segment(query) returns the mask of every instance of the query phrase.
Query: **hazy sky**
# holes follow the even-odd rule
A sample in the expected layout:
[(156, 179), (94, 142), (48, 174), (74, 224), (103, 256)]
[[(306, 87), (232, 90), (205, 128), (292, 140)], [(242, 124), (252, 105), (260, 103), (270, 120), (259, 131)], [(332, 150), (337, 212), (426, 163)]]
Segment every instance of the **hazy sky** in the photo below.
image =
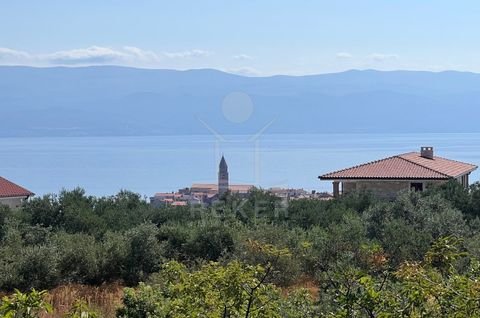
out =
[(480, 1), (424, 1), (414, 0), (392, 1), (313, 1), (251, 0), (235, 1), (206, 1), (82, 0), (74, 1), (56, 0), (1, 0), (0, 5), (0, 64), (9, 65), (15, 64), (40, 66), (110, 64), (157, 68), (214, 68), (247, 75), (307, 74), (371, 68), (384, 70), (401, 69), (428, 70), (458, 70), (480, 72)]

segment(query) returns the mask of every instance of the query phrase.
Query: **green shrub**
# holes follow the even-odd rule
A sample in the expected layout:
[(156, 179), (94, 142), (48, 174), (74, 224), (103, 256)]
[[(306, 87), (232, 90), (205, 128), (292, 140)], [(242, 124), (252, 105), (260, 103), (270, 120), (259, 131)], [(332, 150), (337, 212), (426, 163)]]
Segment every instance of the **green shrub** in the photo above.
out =
[(11, 215), (11, 211), (12, 212), (8, 206), (0, 204), (0, 241), (2, 240), (5, 234), (6, 230), (5, 226), (7, 221), (7, 218)]
[(129, 250), (129, 240), (126, 234), (114, 232), (107, 232), (100, 243), (98, 259), (99, 273), (99, 278), (103, 281), (111, 281), (118, 280), (124, 277), (125, 267)]
[(164, 243), (165, 251), (165, 256), (170, 259), (181, 260), (186, 260), (190, 257), (188, 249), (188, 244), (191, 240), (193, 230), (191, 226), (187, 226), (183, 224), (170, 224), (166, 225), (161, 225), (159, 228), (158, 236), (157, 236), (160, 241)]
[(196, 258), (201, 258), (210, 261), (216, 261), (223, 255), (227, 253), (231, 253), (234, 247), (234, 241), (229, 229), (223, 226), (198, 226), (195, 230), (190, 240), (187, 244), (187, 250), (190, 256)]
[(55, 238), (53, 243), (58, 247), (59, 255), (57, 266), (62, 282), (69, 283), (101, 283), (102, 281), (99, 277), (99, 261), (100, 251), (99, 253), (100, 244), (96, 242), (93, 236), (86, 234), (76, 234), (58, 233)]
[(118, 310), (117, 317), (124, 318), (134, 318), (153, 317), (157, 318), (176, 317), (209, 317), (213, 318), (230, 317), (250, 317), (263, 318), (278, 317), (303, 318), (314, 317), (315, 312), (312, 300), (306, 292), (295, 293), (291, 298), (282, 296), (280, 290), (273, 285), (265, 282), (271, 270), (260, 266), (245, 266), (238, 262), (232, 262), (224, 266), (214, 263), (206, 264), (196, 271), (191, 272), (184, 266), (176, 262), (170, 262), (165, 264), (162, 270), (157, 276), (158, 283), (151, 285), (142, 284), (136, 289), (126, 289), (123, 301), (123, 307)]
[(76, 300), (69, 312), (65, 315), (65, 318), (95, 318), (99, 317), (98, 313), (90, 308), (86, 302), (81, 300)]
[(24, 205), (22, 210), (31, 225), (38, 225), (46, 227), (58, 227), (63, 225), (64, 219), (64, 214), (61, 206), (58, 200), (58, 197), (54, 195), (46, 195), (42, 197), (35, 197), (27, 201)]
[(47, 302), (45, 300), (47, 293), (46, 291), (37, 291), (33, 288), (30, 292), (26, 293), (22, 293), (16, 289), (15, 293), (12, 296), (3, 298), (0, 303), (0, 313), (2, 317), (9, 318), (36, 318), (40, 317), (40, 314), (47, 313), (51, 313), (53, 310), (52, 306)]
[(158, 228), (152, 224), (142, 224), (132, 229), (125, 234), (128, 239), (127, 244), (127, 252), (124, 267), (125, 265), (124, 279), (129, 284), (135, 284), (141, 281), (145, 281), (149, 274), (153, 273), (159, 270), (164, 258), (164, 252), (163, 245), (157, 240)]

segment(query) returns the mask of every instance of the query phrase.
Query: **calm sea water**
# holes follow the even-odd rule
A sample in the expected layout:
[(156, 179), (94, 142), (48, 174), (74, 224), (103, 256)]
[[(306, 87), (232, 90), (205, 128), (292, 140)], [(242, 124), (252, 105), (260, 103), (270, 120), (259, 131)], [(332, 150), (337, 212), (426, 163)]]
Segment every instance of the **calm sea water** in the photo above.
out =
[[(437, 155), (480, 165), (480, 134), (323, 134), (319, 135), (263, 135), (256, 139), (251, 136), (225, 136), (219, 139), (214, 136), (101, 137), (51, 138), (0, 138), (0, 175), (24, 186), (38, 195), (58, 192), (61, 188), (71, 189), (80, 185), (91, 195), (111, 195), (122, 189), (132, 190), (146, 196), (162, 191), (171, 191), (188, 186), (195, 182), (216, 182), (219, 158), (223, 152), (228, 163), (231, 183), (253, 184), (266, 188), (276, 186), (302, 188), (310, 190), (331, 190), (329, 182), (320, 182), (317, 177), (326, 172), (405, 152), (416, 151), (422, 146), (434, 146)], [(471, 180), (480, 180), (480, 173), (475, 171)]]

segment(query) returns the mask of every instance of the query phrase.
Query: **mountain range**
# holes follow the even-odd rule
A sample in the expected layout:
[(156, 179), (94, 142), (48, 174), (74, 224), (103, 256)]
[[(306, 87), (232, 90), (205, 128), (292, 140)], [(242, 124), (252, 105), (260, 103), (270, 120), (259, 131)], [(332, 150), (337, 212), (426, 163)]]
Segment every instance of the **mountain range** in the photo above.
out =
[(0, 66), (0, 137), (30, 136), (89, 136), (210, 134), (212, 129), (221, 134), (252, 134), (267, 126), (269, 133), (387, 133), (460, 132), (479, 132), (480, 104), (480, 74), (450, 71), (442, 72), (353, 70), (339, 73), (302, 76), (246, 77), (209, 69), (189, 70), (185, 71), (131, 68), (114, 66), (68, 67), (40, 68), (17, 66)]

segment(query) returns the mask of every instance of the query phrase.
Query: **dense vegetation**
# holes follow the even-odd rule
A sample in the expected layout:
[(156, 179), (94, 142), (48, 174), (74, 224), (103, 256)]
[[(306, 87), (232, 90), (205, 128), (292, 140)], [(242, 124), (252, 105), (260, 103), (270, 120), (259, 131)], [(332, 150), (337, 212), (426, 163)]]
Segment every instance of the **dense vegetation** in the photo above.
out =
[[(32, 199), (22, 209), (13, 211), (5, 207), (0, 207), (0, 288), (5, 292), (49, 289), (64, 283), (100, 284), (119, 281), (130, 287), (125, 290), (124, 305), (118, 312), (119, 317), (429, 317), (470, 317), (480, 315), (480, 284), (478, 280), (480, 273), (480, 184), (475, 184), (468, 190), (453, 182), (421, 193), (404, 192), (393, 202), (375, 200), (369, 193), (359, 193), (331, 201), (305, 200), (292, 201), (287, 204), (266, 192), (254, 190), (245, 201), (228, 193), (219, 204), (211, 208), (191, 207), (173, 207), (153, 208), (138, 195), (124, 191), (114, 196), (99, 198), (88, 196), (80, 189)], [(2, 301), (0, 308), (9, 308), (28, 294), (19, 293)], [(319, 289), (307, 291), (297, 287), (301, 281), (311, 281)]]

